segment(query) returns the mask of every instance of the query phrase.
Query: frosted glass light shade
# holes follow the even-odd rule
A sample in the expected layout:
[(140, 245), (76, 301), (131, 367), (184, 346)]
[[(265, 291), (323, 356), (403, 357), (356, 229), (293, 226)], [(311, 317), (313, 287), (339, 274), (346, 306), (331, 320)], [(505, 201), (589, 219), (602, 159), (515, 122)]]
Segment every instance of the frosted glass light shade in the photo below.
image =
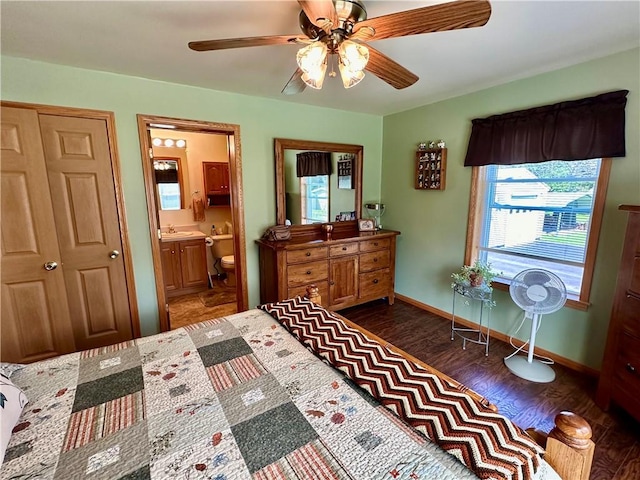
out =
[(349, 40), (346, 40), (340, 44), (338, 51), (341, 62), (345, 67), (354, 72), (359, 72), (364, 70), (369, 60), (369, 51), (366, 46), (357, 43)]
[(352, 87), (356, 85), (363, 79), (365, 75), (363, 70), (357, 71), (352, 71), (345, 66), (340, 62), (339, 64), (339, 68), (344, 88), (347, 89)]
[(302, 48), (297, 52), (296, 59), (298, 65), (303, 72), (309, 74), (313, 75), (325, 62), (327, 54), (327, 47), (325, 43), (321, 42), (314, 42), (307, 46)]
[(319, 67), (314, 70), (310, 72), (304, 72), (301, 78), (309, 87), (316, 89), (321, 89), (323, 85), (324, 80), (327, 67), (326, 63), (322, 63)]

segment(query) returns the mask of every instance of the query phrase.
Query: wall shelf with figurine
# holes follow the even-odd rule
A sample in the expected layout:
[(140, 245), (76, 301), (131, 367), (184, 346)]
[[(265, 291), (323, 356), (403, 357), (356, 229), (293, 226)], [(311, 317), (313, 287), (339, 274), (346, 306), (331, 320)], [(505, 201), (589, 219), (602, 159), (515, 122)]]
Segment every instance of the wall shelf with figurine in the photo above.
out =
[(446, 183), (446, 168), (447, 150), (444, 145), (444, 142), (439, 141), (437, 147), (433, 141), (428, 144), (421, 143), (416, 153), (415, 180), (415, 189), (422, 190), (444, 190)]

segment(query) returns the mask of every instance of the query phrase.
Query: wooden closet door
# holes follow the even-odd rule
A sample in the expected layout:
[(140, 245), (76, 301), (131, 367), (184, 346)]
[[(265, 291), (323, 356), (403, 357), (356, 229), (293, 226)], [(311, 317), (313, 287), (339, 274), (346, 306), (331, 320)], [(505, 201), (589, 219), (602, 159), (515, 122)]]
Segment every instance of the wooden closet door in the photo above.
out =
[[(2, 224), (1, 247), (1, 283), (2, 297), (1, 332), (1, 361), (24, 363), (75, 351), (60, 254), (37, 115), (34, 110), (1, 107), (1, 212)], [(44, 269), (47, 262), (56, 262), (57, 268), (50, 270)]]
[(39, 118), (54, 213), (59, 240), (65, 280), (76, 345), (78, 349), (87, 349), (127, 340), (133, 337), (121, 242), (109, 143), (106, 122), (103, 120), (40, 114)]

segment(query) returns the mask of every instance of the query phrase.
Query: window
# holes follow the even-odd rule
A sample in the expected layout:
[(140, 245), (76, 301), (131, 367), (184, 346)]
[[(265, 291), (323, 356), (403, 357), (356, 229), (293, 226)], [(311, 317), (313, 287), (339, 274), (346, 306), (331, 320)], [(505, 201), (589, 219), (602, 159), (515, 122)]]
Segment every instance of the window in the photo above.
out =
[(181, 210), (181, 196), (179, 183), (157, 183), (158, 191), (158, 196), (160, 203), (160, 210)]
[(324, 223), (329, 221), (329, 175), (319, 175), (317, 176), (300, 177), (301, 191), (301, 196), (302, 224)]
[(492, 264), (493, 269), (502, 273), (498, 282), (506, 284), (519, 272), (528, 268), (543, 268), (554, 272), (565, 282), (570, 300), (567, 305), (585, 309), (588, 305), (591, 280), (610, 167), (609, 158), (577, 161), (555, 161), (514, 165), (490, 165), (474, 168), (471, 205), (476, 207), (471, 211), (465, 264), (471, 264), (477, 258)]

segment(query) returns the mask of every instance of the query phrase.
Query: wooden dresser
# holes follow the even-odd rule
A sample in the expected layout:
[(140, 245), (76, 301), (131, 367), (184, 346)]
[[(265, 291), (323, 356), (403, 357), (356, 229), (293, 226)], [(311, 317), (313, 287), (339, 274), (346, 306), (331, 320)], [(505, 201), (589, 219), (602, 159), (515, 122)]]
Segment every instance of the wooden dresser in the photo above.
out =
[(382, 230), (377, 232), (346, 232), (334, 233), (331, 240), (310, 239), (304, 237), (278, 242), (258, 240), (260, 259), (260, 287), (261, 303), (265, 303), (282, 300), (306, 293), (306, 287), (312, 284), (316, 285), (322, 298), (322, 305), (332, 310), (337, 310), (385, 297), (391, 305), (394, 301), (395, 254), (397, 231)]
[(621, 205), (620, 210), (627, 211), (629, 216), (622, 256), (618, 276), (605, 353), (595, 402), (603, 409), (607, 409), (612, 400), (640, 421), (640, 206)]

